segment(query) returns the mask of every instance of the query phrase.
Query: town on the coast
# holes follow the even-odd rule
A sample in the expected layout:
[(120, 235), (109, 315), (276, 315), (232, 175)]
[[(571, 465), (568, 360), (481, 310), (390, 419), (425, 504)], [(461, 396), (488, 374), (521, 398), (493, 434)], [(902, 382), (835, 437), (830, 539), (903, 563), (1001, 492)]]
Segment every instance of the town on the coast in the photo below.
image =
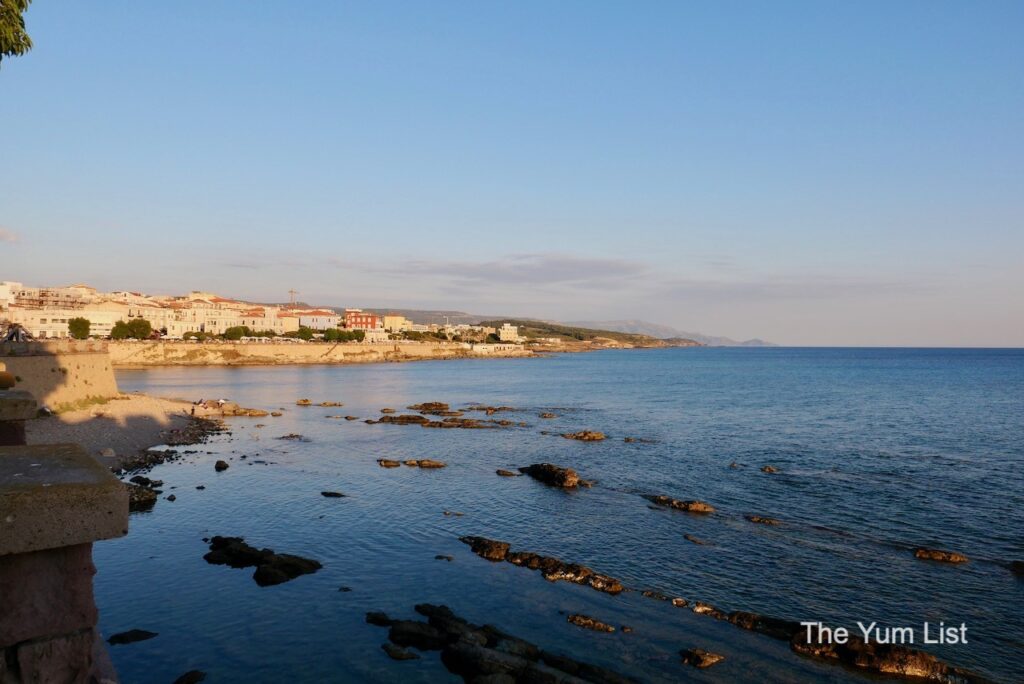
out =
[(421, 324), (396, 313), (379, 313), (356, 308), (310, 307), (293, 301), (288, 304), (261, 304), (223, 297), (211, 292), (193, 291), (185, 295), (152, 295), (128, 291), (103, 292), (84, 284), (56, 287), (34, 287), (11, 281), (0, 281), (0, 321), (16, 325), (34, 340), (103, 338), (116, 340), (133, 339), (264, 341), (276, 338), (300, 341), (322, 340), (330, 342), (386, 342), (392, 340), (439, 340), (499, 344), (519, 344), (525, 341), (515, 325)]

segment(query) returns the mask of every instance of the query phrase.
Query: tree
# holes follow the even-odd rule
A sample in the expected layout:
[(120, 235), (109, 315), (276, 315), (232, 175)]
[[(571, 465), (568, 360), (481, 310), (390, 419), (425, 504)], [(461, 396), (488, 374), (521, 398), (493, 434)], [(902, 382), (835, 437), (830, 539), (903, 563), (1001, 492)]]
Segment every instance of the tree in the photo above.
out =
[(70, 318), (68, 324), (68, 329), (69, 333), (72, 338), (81, 340), (89, 338), (91, 324), (88, 319), (82, 317)]
[(149, 338), (152, 333), (152, 325), (148, 320), (137, 318), (127, 322), (130, 333), (130, 337), (141, 340)]
[(239, 340), (243, 337), (248, 337), (253, 336), (252, 330), (247, 326), (234, 326), (227, 329), (223, 334), (223, 338), (226, 340), (230, 340), (235, 341)]
[(119, 320), (114, 325), (111, 331), (110, 338), (114, 340), (121, 340), (126, 339), (132, 336), (131, 330), (126, 322)]
[(27, 10), (31, 0), (0, 0), (0, 62), (6, 57), (22, 55), (28, 52), (32, 46), (32, 42), (25, 29), (25, 24), (23, 14)]

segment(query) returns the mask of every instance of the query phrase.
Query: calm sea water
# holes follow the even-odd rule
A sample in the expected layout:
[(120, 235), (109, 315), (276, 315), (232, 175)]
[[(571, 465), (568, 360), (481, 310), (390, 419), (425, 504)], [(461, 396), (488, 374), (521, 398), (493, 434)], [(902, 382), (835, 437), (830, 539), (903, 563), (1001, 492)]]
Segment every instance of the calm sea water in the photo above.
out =
[[(634, 593), (611, 597), (581, 586), (547, 582), (537, 573), (505, 563), (491, 564), (471, 554), (456, 537), (473, 533), (511, 541), (514, 547), (585, 563), (628, 584), (740, 610), (855, 627), (856, 620), (919, 628), (924, 621), (968, 624), (968, 646), (926, 647), (948, 661), (1004, 682), (1024, 680), (1024, 585), (1005, 564), (1024, 557), (1024, 350), (674, 349), (600, 352), (547, 358), (440, 362), (334, 367), (196, 368), (118, 372), (121, 389), (191, 399), (228, 396), (246, 406), (286, 409), (283, 418), (233, 419), (233, 436), (217, 439), (186, 460), (153, 469), (177, 501), (160, 501), (153, 512), (133, 515), (128, 537), (95, 545), (96, 591), (104, 634), (138, 627), (160, 633), (156, 639), (110, 649), (125, 682), (169, 682), (188, 669), (205, 669), (211, 682), (455, 680), (431, 653), (417, 661), (393, 662), (380, 649), (387, 631), (363, 623), (368, 609), (408, 617), (417, 602), (446, 603), (470, 621), (491, 624), (555, 650), (610, 666), (644, 681), (861, 681), (860, 675), (797, 657), (784, 644)], [(379, 409), (426, 401), (512, 405), (531, 427), (502, 430), (434, 430), (329, 419), (329, 415), (379, 416)], [(206, 564), (203, 536), (242, 535), (251, 543), (319, 559), (323, 570), (276, 587), (259, 588), (248, 571)], [(598, 486), (568, 494), (522, 478), (499, 478), (494, 471), (541, 461), (571, 466)], [(641, 493), (708, 500), (719, 512), (709, 517), (650, 509)], [(698, 646), (726, 654), (726, 661), (704, 672), (679, 664), (678, 650)], [(915, 560), (910, 549), (920, 545), (963, 551), (972, 561), (958, 566)], [(632, 633), (598, 634), (565, 623), (572, 611), (635, 628)], [(378, 458), (441, 458), (450, 466), (436, 471), (378, 468)], [(610, 435), (603, 443), (582, 443), (540, 433), (598, 429)], [(345, 402), (343, 409), (294, 407), (299, 397)], [(745, 513), (779, 518), (779, 527), (750, 524)], [(214, 473), (217, 458), (233, 459), (229, 471)], [(324, 499), (320, 490), (343, 490), (348, 498)], [(286, 433), (302, 433), (307, 442), (276, 440)], [(683, 539), (686, 533), (713, 543), (700, 547)], [(558, 413), (556, 420), (539, 420), (542, 410)], [(625, 437), (647, 438), (653, 443), (623, 443)], [(759, 472), (766, 463), (778, 467), (777, 475)]]

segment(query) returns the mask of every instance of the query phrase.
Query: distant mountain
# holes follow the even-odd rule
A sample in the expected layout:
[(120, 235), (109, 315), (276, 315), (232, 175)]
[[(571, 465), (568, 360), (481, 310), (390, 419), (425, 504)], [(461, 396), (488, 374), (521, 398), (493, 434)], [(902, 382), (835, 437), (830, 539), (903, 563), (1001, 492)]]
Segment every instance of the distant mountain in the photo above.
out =
[(744, 341), (738, 341), (724, 336), (712, 336), (696, 333), (681, 331), (672, 327), (640, 320), (619, 320), (615, 321), (576, 321), (566, 322), (566, 325), (646, 335), (662, 339), (682, 338), (691, 339), (710, 346), (725, 346), (734, 347), (743, 346), (752, 347), (777, 346), (773, 344), (756, 338)]

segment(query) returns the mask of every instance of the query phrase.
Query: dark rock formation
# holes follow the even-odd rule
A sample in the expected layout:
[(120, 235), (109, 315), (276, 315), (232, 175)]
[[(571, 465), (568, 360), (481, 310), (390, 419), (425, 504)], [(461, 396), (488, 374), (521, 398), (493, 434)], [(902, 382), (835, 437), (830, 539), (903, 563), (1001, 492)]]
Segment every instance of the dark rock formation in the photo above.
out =
[(468, 411), (473, 411), (484, 412), (488, 415), (493, 415), (494, 413), (501, 412), (516, 411), (515, 407), (504, 406), (474, 405), (465, 409)]
[(114, 634), (107, 639), (108, 643), (112, 645), (117, 645), (128, 644), (153, 638), (159, 635), (157, 633), (139, 629), (132, 629), (127, 631)]
[(606, 438), (605, 434), (601, 432), (584, 430), (579, 432), (562, 434), (561, 436), (567, 439), (571, 439), (581, 441), (600, 441)]
[(738, 627), (763, 634), (781, 640), (789, 640), (801, 630), (805, 629), (797, 622), (743, 611), (735, 611), (728, 614), (727, 620)]
[(390, 459), (378, 459), (377, 462), (380, 467), (389, 468), (395, 468), (400, 467), (401, 463), (399, 461)]
[(343, 403), (335, 401), (324, 401), (319, 404), (320, 407), (342, 407)]
[(849, 667), (886, 675), (894, 675), (906, 678), (962, 682), (982, 681), (970, 673), (950, 666), (927, 653), (901, 645), (866, 643), (859, 637), (851, 635), (847, 643), (824, 643), (808, 639), (807, 629), (801, 629), (790, 641), (791, 649), (796, 653), (814, 658), (837, 661)]
[(317, 561), (289, 554), (279, 554), (268, 548), (258, 549), (247, 544), (239, 537), (230, 537), (214, 536), (209, 543), (210, 551), (203, 556), (207, 563), (225, 565), (235, 568), (256, 567), (253, 578), (259, 586), (268, 586), (283, 583), (304, 574), (312, 574), (323, 566)]
[(454, 562), (454, 557), (450, 555), (444, 555), (438, 554), (440, 555), (435, 555), (435, 560), (442, 560), (450, 562)]
[(761, 472), (772, 474), (770, 473), (777, 473), (778, 469), (771, 465), (766, 465), (761, 468)]
[(379, 411), (383, 414), (392, 414), (396, 413), (396, 410), (392, 408), (384, 408)]
[(553, 419), (558, 417), (555, 413), (548, 412), (544, 412), (540, 414), (539, 413), (539, 417), (543, 419)]
[(697, 614), (709, 616), (721, 620), (728, 620), (728, 614), (714, 606), (700, 601), (695, 601), (691, 611)]
[(706, 541), (689, 534), (685, 534), (684, 539), (698, 545), (711, 545)]
[(129, 500), (129, 511), (144, 511), (152, 509), (157, 500), (157, 493), (153, 490), (140, 485), (126, 483), (125, 486), (128, 492)]
[(407, 406), (406, 409), (417, 411), (448, 411), (450, 408), (449, 404), (441, 402), (426, 402), (424, 403), (416, 404)]
[(269, 413), (271, 417), (280, 417), (284, 414), (283, 413), (279, 411), (273, 411)]
[(206, 672), (199, 670), (190, 670), (177, 678), (173, 684), (197, 684), (200, 682), (205, 681), (206, 677)]
[(455, 614), (447, 607), (428, 604), (420, 604), (415, 607), (416, 612), (427, 617), (427, 622), (392, 620), (379, 613), (367, 614), (367, 622), (389, 627), (389, 641), (398, 646), (410, 646), (424, 650), (440, 650), (442, 662), (449, 671), (462, 677), (465, 681), (480, 684), (493, 684), (509, 682), (553, 683), (592, 682), (596, 684), (624, 684), (630, 680), (612, 671), (543, 650), (531, 643), (508, 634), (490, 625), (480, 626), (468, 622)]
[(519, 471), (545, 484), (558, 487), (567, 488), (574, 488), (578, 486), (580, 482), (578, 475), (575, 470), (569, 468), (565, 468), (548, 463), (542, 463), (538, 464), (533, 464), (527, 467), (520, 467)]
[(282, 440), (293, 441), (309, 441), (303, 435), (295, 433), (288, 433), (290, 434), (282, 435), (276, 439)]
[(347, 421), (352, 421), (359, 420), (357, 416), (348, 415), (343, 418)]
[(217, 460), (215, 464), (215, 469), (217, 472), (221, 472), (229, 468), (229, 464), (222, 460)]
[(321, 494), (323, 497), (332, 498), (341, 498), (347, 496), (341, 492), (331, 491), (322, 491)]
[(646, 495), (643, 497), (659, 506), (669, 507), (678, 510), (694, 513), (709, 514), (715, 511), (714, 507), (705, 502), (697, 500), (680, 500), (669, 497), (665, 495)]
[(698, 648), (680, 650), (680, 654), (684, 663), (700, 669), (708, 668), (720, 662), (725, 659), (722, 655)]
[(914, 552), (915, 557), (919, 559), (927, 560), (950, 563), (961, 563), (968, 562), (968, 557), (960, 553), (951, 551), (923, 548), (917, 548)]
[(497, 475), (505, 477), (516, 477), (520, 475), (520, 474), (508, 470), (502, 469), (497, 469), (496, 472)]
[(1011, 572), (1018, 576), (1024, 577), (1024, 561), (1011, 561), (1010, 566)]
[(508, 543), (475, 536), (466, 536), (459, 539), (470, 546), (472, 551), (483, 558), (496, 562), (503, 560), (518, 566), (540, 571), (546, 580), (553, 581), (566, 581), (587, 586), (609, 594), (617, 594), (623, 591), (624, 587), (617, 579), (596, 572), (589, 567), (564, 562), (558, 559), (529, 552), (510, 552)]
[(592, 617), (580, 614), (572, 614), (567, 617), (567, 622), (583, 628), (601, 632), (611, 633), (615, 631), (615, 627), (611, 626)]
[(411, 467), (416, 467), (429, 469), (432, 468), (444, 468), (447, 464), (440, 461), (428, 459), (412, 459), (403, 461), (405, 465)]
[(365, 617), (366, 622), (373, 625), (385, 627), (389, 627), (396, 621), (390, 619), (384, 612), (368, 612)]

